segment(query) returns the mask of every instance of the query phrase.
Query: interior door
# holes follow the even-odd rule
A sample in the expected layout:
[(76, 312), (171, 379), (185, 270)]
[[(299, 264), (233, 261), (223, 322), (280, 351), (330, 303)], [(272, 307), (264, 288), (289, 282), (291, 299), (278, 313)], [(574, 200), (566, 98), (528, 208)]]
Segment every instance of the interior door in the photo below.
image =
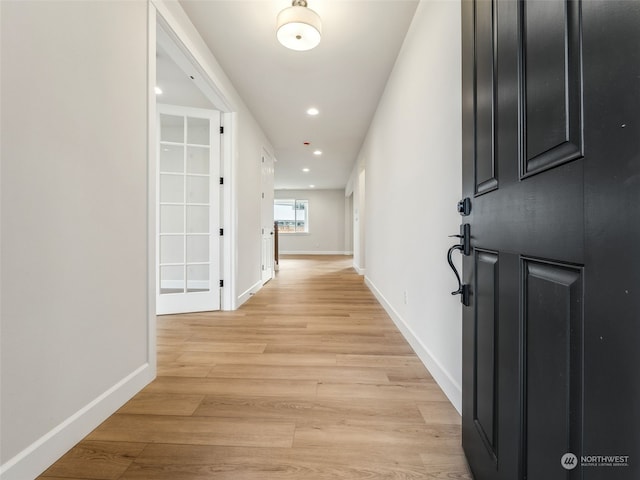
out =
[(220, 275), (219, 216), (220, 114), (216, 111), (165, 105), (158, 105), (159, 118), (158, 163), (158, 237), (157, 314), (165, 314), (220, 310)]
[(262, 255), (261, 268), (263, 285), (275, 276), (274, 213), (274, 162), (271, 156), (265, 150), (262, 156), (261, 171), (262, 199), (261, 212)]
[[(463, 309), (463, 446), (475, 480), (607, 480), (640, 478), (640, 382), (636, 367), (640, 362), (640, 227), (640, 80), (640, 2), (607, 0), (571, 1), (464, 0), (462, 9), (463, 55), (463, 191), (468, 200), (459, 205), (462, 221), (460, 250), (464, 254), (461, 298), (466, 305)], [(620, 457), (617, 465), (590, 459), (606, 455)]]

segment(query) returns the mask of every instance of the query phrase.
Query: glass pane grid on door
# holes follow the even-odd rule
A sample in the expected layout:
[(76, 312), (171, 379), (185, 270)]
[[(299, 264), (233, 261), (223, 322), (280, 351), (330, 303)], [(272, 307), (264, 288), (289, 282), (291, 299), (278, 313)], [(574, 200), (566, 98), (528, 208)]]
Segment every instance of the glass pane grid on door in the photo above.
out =
[(159, 205), (160, 209), (159, 228), (159, 290), (160, 295), (196, 292), (211, 291), (210, 272), (210, 237), (211, 233), (210, 216), (210, 186), (211, 182), (210, 169), (210, 119), (203, 119), (160, 114), (161, 128), (159, 175)]

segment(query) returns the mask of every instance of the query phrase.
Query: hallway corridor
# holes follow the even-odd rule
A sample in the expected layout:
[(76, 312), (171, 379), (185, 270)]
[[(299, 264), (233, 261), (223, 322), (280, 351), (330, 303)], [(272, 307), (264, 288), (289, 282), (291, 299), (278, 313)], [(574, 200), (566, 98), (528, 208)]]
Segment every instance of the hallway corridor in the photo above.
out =
[(118, 479), (123, 480), (182, 480), (445, 479), (470, 479), (460, 444), (460, 417), (358, 275), (352, 270), (350, 256), (292, 256), (283, 258), (278, 275), (237, 311), (165, 316), (158, 319), (158, 378), (40, 476), (42, 480)]

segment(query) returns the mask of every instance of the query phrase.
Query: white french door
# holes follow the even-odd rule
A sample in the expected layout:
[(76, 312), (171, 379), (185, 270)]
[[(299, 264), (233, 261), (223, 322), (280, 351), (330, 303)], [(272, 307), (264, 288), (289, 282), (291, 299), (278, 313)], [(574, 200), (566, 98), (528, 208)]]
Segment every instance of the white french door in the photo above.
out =
[(157, 283), (157, 315), (165, 314), (220, 310), (220, 247), (219, 243), (220, 205), (219, 175), (220, 163), (220, 113), (216, 111), (165, 105), (158, 105), (158, 234)]
[(262, 181), (261, 179), (262, 193), (261, 219), (262, 227), (262, 259), (261, 263), (262, 283), (264, 284), (270, 280), (275, 276), (275, 271), (274, 258), (275, 254), (274, 249), (274, 194), (273, 189), (274, 167), (274, 162), (271, 156), (264, 150), (262, 157)]

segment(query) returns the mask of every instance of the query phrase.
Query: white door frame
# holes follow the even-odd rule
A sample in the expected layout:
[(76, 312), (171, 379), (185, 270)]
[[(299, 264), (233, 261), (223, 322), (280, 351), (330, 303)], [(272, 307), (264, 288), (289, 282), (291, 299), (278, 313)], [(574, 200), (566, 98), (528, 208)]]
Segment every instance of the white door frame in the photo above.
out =
[[(202, 91), (221, 114), (221, 123), (224, 127), (224, 134), (221, 139), (221, 175), (224, 179), (221, 196), (220, 228), (224, 228), (224, 235), (221, 242), (221, 278), (224, 282), (224, 286), (221, 290), (221, 310), (233, 310), (237, 308), (235, 281), (237, 266), (236, 251), (237, 213), (237, 204), (235, 198), (235, 175), (233, 159), (237, 150), (237, 123), (235, 119), (237, 109), (221, 87), (221, 82), (211, 67), (210, 52), (202, 50), (202, 45), (192, 40), (193, 31), (190, 24), (174, 13), (174, 7), (169, 6), (164, 0), (149, 0), (149, 149), (149, 185), (155, 185), (155, 159), (156, 119), (155, 98), (155, 59), (156, 43), (160, 43), (175, 63), (186, 71), (193, 72), (194, 82)], [(156, 256), (155, 243), (155, 206), (157, 202), (157, 191), (150, 192), (149, 231), (154, 233), (149, 238), (150, 261), (149, 282), (150, 311), (154, 313), (149, 330), (152, 337), (149, 343), (154, 343), (153, 350), (155, 359), (155, 260)]]

